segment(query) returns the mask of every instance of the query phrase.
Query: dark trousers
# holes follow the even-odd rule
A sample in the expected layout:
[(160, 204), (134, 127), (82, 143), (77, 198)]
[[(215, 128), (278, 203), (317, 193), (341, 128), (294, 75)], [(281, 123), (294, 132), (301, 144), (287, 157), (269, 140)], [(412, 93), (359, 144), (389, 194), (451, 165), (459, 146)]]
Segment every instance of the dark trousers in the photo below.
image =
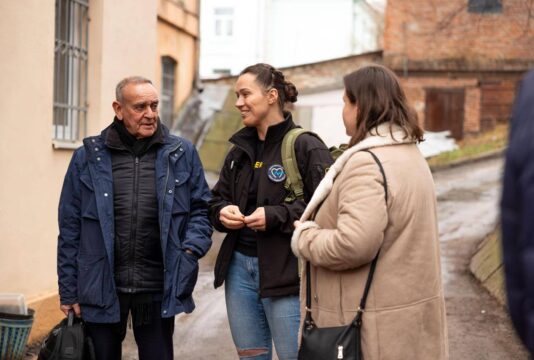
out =
[[(136, 325), (135, 313), (132, 320), (135, 340), (138, 347), (139, 360), (173, 360), (173, 349), (174, 317), (166, 318), (161, 318), (161, 302), (154, 302), (152, 308), (153, 314), (149, 324)], [(122, 352), (122, 342), (125, 338), (128, 319), (129, 309), (125, 309), (121, 302), (121, 321), (118, 323), (92, 323), (86, 322), (86, 332), (92, 339), (94, 344), (96, 359), (101, 360), (120, 360)]]

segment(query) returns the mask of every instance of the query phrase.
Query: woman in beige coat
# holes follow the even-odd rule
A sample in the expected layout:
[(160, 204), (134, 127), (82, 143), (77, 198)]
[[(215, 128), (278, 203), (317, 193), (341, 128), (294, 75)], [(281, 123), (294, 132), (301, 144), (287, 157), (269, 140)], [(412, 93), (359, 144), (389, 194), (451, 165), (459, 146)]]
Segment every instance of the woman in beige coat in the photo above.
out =
[[(351, 138), (350, 146), (330, 169), (316, 191), (299, 222), (295, 222), (296, 229), (292, 239), (292, 249), (297, 256), (311, 264), (312, 319), (319, 328), (346, 325), (354, 319), (361, 299), (372, 261), (380, 251), (363, 318), (362, 337), (363, 358), (367, 360), (382, 359), (409, 359), (436, 360), (449, 358), (444, 299), (441, 279), (439, 246), (434, 185), (427, 163), (416, 146), (423, 134), (414, 112), (407, 104), (406, 98), (394, 73), (382, 66), (367, 66), (344, 77), (345, 86), (343, 118), (347, 133)], [(380, 168), (366, 148), (374, 153), (383, 166), (387, 183), (387, 204)], [(305, 319), (305, 273), (301, 285), (301, 318)]]

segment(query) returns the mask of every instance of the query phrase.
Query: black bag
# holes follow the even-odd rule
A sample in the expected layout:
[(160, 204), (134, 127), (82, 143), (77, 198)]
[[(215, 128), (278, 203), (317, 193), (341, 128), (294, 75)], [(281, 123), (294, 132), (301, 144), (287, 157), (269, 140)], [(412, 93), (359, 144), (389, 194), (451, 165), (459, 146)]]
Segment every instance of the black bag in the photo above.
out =
[(38, 356), (38, 360), (96, 360), (93, 343), (91, 339), (85, 336), (83, 320), (75, 317), (73, 311), (69, 311), (68, 316), (55, 326), (45, 339), (42, 345)]
[[(372, 262), (370, 268), (364, 291), (355, 317), (351, 323), (343, 326), (333, 327), (318, 328), (314, 322), (311, 312), (311, 278), (310, 263), (306, 262), (306, 315), (302, 331), (301, 344), (298, 355), (298, 360), (335, 360), (339, 359), (348, 360), (362, 360), (363, 358), (361, 347), (361, 338), (362, 316), (364, 312), (367, 297), (372, 281), (380, 251), (380, 249)], [(375, 161), (378, 165), (383, 176), (386, 204), (388, 199), (385, 173), (381, 164), (375, 154), (368, 150), (364, 150), (372, 155)]]

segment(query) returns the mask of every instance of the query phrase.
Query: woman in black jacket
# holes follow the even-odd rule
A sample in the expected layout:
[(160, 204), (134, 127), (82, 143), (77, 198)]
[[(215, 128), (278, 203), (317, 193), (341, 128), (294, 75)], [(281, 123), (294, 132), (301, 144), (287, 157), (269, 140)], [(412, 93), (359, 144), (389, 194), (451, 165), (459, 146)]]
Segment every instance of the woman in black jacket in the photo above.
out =
[(271, 359), (272, 353), (271, 344), (273, 340), (279, 360), (297, 359), (298, 346), (297, 342), (299, 322), (299, 281), (297, 260), (290, 250), (290, 242), (294, 221), (299, 218), (313, 192), (333, 160), (327, 148), (321, 140), (312, 134), (304, 133), (297, 138), (295, 144), (296, 159), (304, 184), (304, 198), (291, 201), (285, 200), (288, 193), (284, 185), (287, 174), (282, 164), (281, 149), (284, 134), (296, 127), (289, 112), (284, 111), (285, 103), (296, 101), (298, 93), (294, 85), (284, 79), (283, 73), (267, 64), (255, 64), (242, 71), (235, 85), (237, 100), (235, 105), (240, 111), (245, 127), (231, 137), (229, 141), (235, 145), (226, 157), (218, 182), (213, 189), (209, 212), (211, 222), (217, 230), (228, 233), (220, 249), (215, 268), (215, 288), (225, 283), (226, 303), (232, 336), (240, 358)]

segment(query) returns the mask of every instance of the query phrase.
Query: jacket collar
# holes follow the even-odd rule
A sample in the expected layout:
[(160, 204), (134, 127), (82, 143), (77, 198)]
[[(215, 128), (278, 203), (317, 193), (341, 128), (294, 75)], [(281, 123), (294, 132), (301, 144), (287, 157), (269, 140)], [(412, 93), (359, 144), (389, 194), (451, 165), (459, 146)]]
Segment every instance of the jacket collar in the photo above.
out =
[[(233, 144), (243, 149), (252, 159), (252, 154), (254, 154), (255, 144), (257, 143), (258, 139), (257, 131), (255, 127), (244, 127), (233, 135), (229, 140)], [(282, 122), (268, 127), (265, 139), (265, 145), (282, 141), (285, 134), (290, 130), (296, 127), (295, 123), (293, 122), (291, 112), (284, 112), (284, 120)]]
[[(119, 133), (119, 130), (116, 128), (118, 119), (115, 116), (113, 123), (101, 132), (101, 136), (104, 141), (105, 145), (110, 148), (120, 150), (126, 150), (131, 147), (125, 144)], [(150, 147), (156, 144), (163, 144), (165, 139), (165, 130), (168, 135), (168, 129), (163, 125), (158, 118), (158, 126), (156, 131), (149, 141), (150, 143), (149, 147)]]

